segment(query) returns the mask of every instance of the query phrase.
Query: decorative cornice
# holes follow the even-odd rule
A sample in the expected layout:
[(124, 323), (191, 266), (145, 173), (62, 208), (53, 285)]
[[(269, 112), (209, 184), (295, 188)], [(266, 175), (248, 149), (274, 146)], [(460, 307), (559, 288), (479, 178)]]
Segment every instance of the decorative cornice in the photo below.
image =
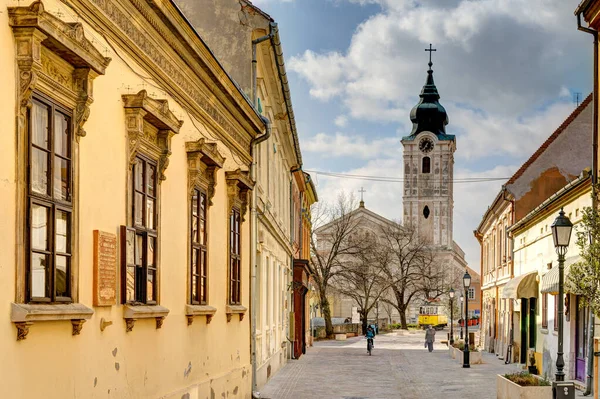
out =
[[(249, 114), (247, 105), (242, 111), (239, 106), (239, 102), (248, 102), (240, 91), (234, 96), (219, 79), (226, 76), (226, 72), (207, 74), (209, 61), (204, 59), (206, 55), (199, 47), (196, 39), (189, 37), (189, 32), (183, 32), (182, 26), (186, 24), (185, 19), (172, 21), (173, 15), (163, 8), (168, 8), (170, 4), (159, 1), (151, 5), (141, 0), (133, 0), (129, 2), (115, 2), (107, 0), (75, 0), (67, 4), (89, 17), (92, 25), (105, 32), (112, 40), (116, 40), (120, 46), (152, 75), (178, 103), (189, 104), (190, 112), (203, 121), (216, 128), (220, 138), (235, 149), (245, 160), (251, 160), (250, 147), (251, 139), (262, 130), (260, 119)], [(244, 115), (242, 120), (238, 114), (231, 114), (227, 111), (235, 107)], [(215, 84), (220, 90), (214, 93), (208, 84)], [(221, 101), (230, 101), (230, 105)], [(161, 34), (169, 31), (169, 35)], [(232, 117), (237, 119), (234, 124)], [(207, 84), (206, 79), (211, 79)]]
[[(178, 133), (183, 121), (177, 119), (173, 113), (169, 109), (167, 100), (157, 100), (150, 98), (145, 90), (142, 90), (136, 94), (130, 95), (122, 95), (124, 106), (126, 113), (126, 125), (129, 138), (129, 157), (130, 163), (134, 163), (136, 155), (140, 149), (144, 152), (158, 160), (159, 181), (166, 180), (165, 172), (168, 166), (171, 153), (171, 139), (173, 135)], [(146, 123), (153, 127), (158, 131), (155, 133), (144, 128)]]
[(46, 11), (41, 1), (36, 1), (27, 7), (8, 7), (9, 23), (14, 31), (21, 29), (36, 29), (47, 36), (43, 44), (50, 49), (58, 54), (67, 61), (76, 67), (87, 67), (92, 69), (98, 74), (103, 75), (111, 60), (112, 59), (103, 56), (85, 36), (82, 23), (66, 23)]
[(142, 109), (147, 112), (145, 119), (159, 130), (171, 130), (175, 133), (179, 133), (180, 128), (183, 124), (183, 121), (178, 119), (169, 108), (167, 100), (159, 100), (151, 98), (148, 94), (146, 90), (142, 90), (136, 94), (121, 95), (124, 103), (124, 108), (137, 108)]
[(196, 187), (204, 188), (207, 192), (208, 205), (211, 206), (215, 191), (216, 181), (216, 174), (217, 170), (223, 167), (225, 159), (219, 152), (216, 143), (207, 143), (205, 139), (200, 139), (196, 141), (185, 143), (188, 161), (188, 189), (190, 196)]
[[(9, 23), (12, 28), (16, 43), (16, 55), (19, 79), (19, 97), (20, 111), (19, 130), (24, 129), (25, 121), (34, 91), (42, 87), (50, 94), (75, 108), (74, 117), (76, 138), (86, 136), (83, 126), (89, 117), (90, 106), (93, 101), (93, 81), (96, 76), (104, 74), (111, 59), (103, 56), (85, 36), (82, 23), (66, 23), (45, 11), (42, 1), (37, 1), (26, 7), (8, 7)], [(68, 66), (60, 65), (64, 61)]]
[(248, 172), (239, 170), (226, 172), (226, 179), (228, 187), (229, 209), (235, 208), (239, 209), (242, 222), (245, 221), (245, 215), (247, 210), (248, 196), (248, 191), (252, 190), (254, 186), (254, 182), (250, 178)]

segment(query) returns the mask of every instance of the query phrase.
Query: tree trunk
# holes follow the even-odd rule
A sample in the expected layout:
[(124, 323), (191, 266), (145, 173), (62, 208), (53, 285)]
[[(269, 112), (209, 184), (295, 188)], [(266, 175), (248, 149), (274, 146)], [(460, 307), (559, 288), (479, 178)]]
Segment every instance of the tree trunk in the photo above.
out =
[(361, 310), (360, 315), (361, 315), (362, 329), (362, 334), (365, 335), (367, 330), (368, 320), (367, 321), (368, 314), (363, 310)]
[(408, 329), (407, 325), (406, 314), (406, 310), (405, 308), (401, 310), (399, 309), (398, 309), (400, 314), (401, 328), (406, 330)]
[(323, 295), (321, 298), (321, 308), (325, 322), (326, 336), (329, 338), (333, 336), (333, 327), (331, 317), (331, 313), (329, 303), (327, 297)]

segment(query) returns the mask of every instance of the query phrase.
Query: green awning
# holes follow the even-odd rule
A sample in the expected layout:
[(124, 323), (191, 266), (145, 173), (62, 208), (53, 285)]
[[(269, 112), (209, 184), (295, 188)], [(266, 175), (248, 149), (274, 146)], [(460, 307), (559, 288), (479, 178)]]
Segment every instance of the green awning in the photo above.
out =
[(502, 296), (504, 298), (512, 299), (529, 298), (533, 298), (538, 296), (537, 270), (513, 278), (507, 282), (503, 289)]

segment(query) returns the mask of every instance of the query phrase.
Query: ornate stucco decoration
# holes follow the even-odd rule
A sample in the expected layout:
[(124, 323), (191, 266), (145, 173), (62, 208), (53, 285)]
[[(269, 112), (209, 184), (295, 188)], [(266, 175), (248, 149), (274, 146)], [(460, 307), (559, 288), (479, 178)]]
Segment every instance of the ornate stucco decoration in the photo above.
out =
[(84, 125), (90, 114), (90, 106), (93, 101), (93, 80), (99, 75), (103, 75), (111, 59), (103, 56), (86, 37), (81, 23), (67, 23), (45, 11), (42, 1), (36, 1), (27, 7), (8, 7), (9, 23), (12, 28), (15, 39), (16, 57), (19, 80), (18, 98), (19, 104), (19, 134), (24, 133), (27, 111), (31, 106), (31, 99), (34, 91), (44, 92), (60, 102), (74, 109), (75, 132), (77, 138), (85, 136)]
[(193, 30), (188, 29), (184, 19), (180, 19), (174, 5), (169, 2), (154, 3), (142, 0), (122, 1), (92, 0), (61, 0), (80, 14), (88, 17), (89, 23), (99, 31), (103, 31), (108, 39), (124, 44), (122, 50), (129, 56), (135, 58), (137, 63), (145, 68), (153, 71), (153, 77), (180, 105), (186, 105), (192, 115), (204, 121), (218, 138), (235, 151), (245, 163), (251, 162), (251, 141), (265, 129), (258, 115), (244, 95), (228, 77)]
[(165, 172), (168, 166), (171, 149), (171, 138), (178, 133), (183, 123), (169, 109), (167, 100), (156, 100), (148, 96), (146, 89), (134, 94), (122, 95), (126, 116), (126, 125), (129, 143), (129, 160), (132, 165), (135, 161), (136, 155), (140, 150), (158, 160), (158, 169), (160, 182), (166, 179)]
[(254, 188), (254, 182), (249, 178), (249, 172), (238, 170), (230, 172), (226, 172), (227, 189), (229, 202), (229, 209), (235, 208), (239, 209), (242, 222), (245, 221), (245, 215), (247, 210), (248, 198), (248, 192)]
[(215, 191), (216, 181), (216, 174), (217, 170), (223, 167), (225, 159), (219, 152), (216, 143), (207, 143), (205, 139), (199, 139), (198, 141), (190, 142), (186, 142), (186, 148), (188, 163), (188, 172), (189, 180), (188, 191), (190, 196), (196, 187), (206, 190), (207, 194), (208, 205), (211, 206)]

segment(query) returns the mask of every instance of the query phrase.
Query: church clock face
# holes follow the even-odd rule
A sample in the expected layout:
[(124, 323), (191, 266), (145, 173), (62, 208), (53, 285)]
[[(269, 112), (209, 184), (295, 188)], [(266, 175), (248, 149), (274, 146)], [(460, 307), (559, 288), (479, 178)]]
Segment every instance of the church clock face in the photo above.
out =
[(434, 145), (433, 141), (429, 138), (424, 138), (420, 141), (419, 145), (419, 149), (424, 153), (428, 153), (433, 150), (434, 146)]

